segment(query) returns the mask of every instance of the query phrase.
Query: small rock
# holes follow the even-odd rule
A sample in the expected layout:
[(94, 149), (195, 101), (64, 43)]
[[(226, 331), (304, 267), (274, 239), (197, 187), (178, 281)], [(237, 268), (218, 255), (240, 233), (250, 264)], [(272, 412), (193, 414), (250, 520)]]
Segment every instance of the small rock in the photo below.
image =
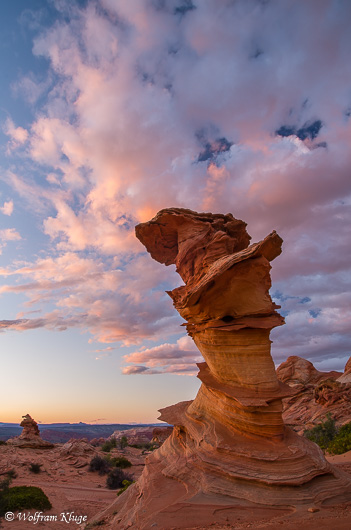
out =
[(308, 507), (308, 512), (314, 513), (320, 511), (319, 508), (314, 507), (310, 507), (309, 509)]

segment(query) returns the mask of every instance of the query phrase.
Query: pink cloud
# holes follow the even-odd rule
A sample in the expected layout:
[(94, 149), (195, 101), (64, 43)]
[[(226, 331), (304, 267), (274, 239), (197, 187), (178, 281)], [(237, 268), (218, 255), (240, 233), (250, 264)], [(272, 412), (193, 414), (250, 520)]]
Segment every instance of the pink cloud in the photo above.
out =
[(10, 216), (12, 215), (14, 206), (12, 200), (4, 202), (3, 206), (0, 207), (0, 212), (5, 215)]
[(22, 127), (16, 127), (14, 123), (11, 118), (7, 118), (4, 128), (5, 134), (11, 138), (10, 142), (8, 146), (9, 150), (14, 149), (20, 146), (26, 142), (28, 138), (28, 131)]
[[(17, 282), (5, 283), (0, 289), (0, 293), (24, 293), (28, 299), (29, 312), (22, 311), (19, 320), (9, 322), (3, 321), (3, 328), (22, 330), (42, 327), (61, 330), (71, 327), (78, 327), (89, 330), (96, 340), (107, 343), (120, 342), (125, 345), (136, 344), (147, 338), (163, 337), (179, 326), (179, 320), (173, 312), (170, 299), (157, 284), (162, 279), (172, 281), (171, 271), (161, 266), (155, 269), (149, 259), (145, 256), (135, 257), (126, 270), (92, 259), (79, 257), (76, 253), (68, 252), (54, 258), (39, 259), (33, 264), (23, 264), (16, 268), (4, 268), (0, 270), (0, 276), (17, 278)], [(42, 309), (43, 315), (38, 318), (25, 318), (33, 312), (33, 308)], [(49, 304), (56, 308), (52, 311), (44, 311), (43, 304)], [(146, 297), (144, 292), (154, 291)]]
[(189, 336), (183, 336), (174, 344), (166, 343), (150, 348), (144, 348), (140, 350), (124, 356), (125, 362), (132, 364), (123, 368), (121, 372), (127, 375), (136, 374), (153, 374), (170, 373), (194, 375), (198, 371), (196, 363), (203, 361), (202, 356), (192, 340)]
[[(254, 241), (276, 228), (284, 240), (283, 254), (273, 265), (274, 289), (289, 297), (283, 304), (288, 324), (275, 332), (274, 353), (280, 359), (293, 353), (311, 357), (344, 354), (351, 337), (343, 322), (343, 315), (349, 315), (348, 301), (350, 252), (348, 229), (350, 222), (350, 95), (351, 71), (349, 65), (350, 33), (345, 22), (350, 16), (350, 7), (336, 2), (287, 4), (238, 1), (220, 5), (214, 0), (198, 3), (195, 9), (181, 17), (175, 15), (176, 0), (167, 2), (101, 0), (102, 9), (93, 1), (83, 8), (67, 3), (56, 3), (66, 17), (36, 38), (33, 51), (51, 61), (47, 79), (56, 79), (53, 85), (37, 82), (30, 74), (20, 84), (32, 102), (45, 92), (46, 104), (38, 109), (31, 125), (24, 129), (7, 120), (5, 130), (9, 137), (9, 156), (18, 150), (34, 170), (27, 175), (22, 166), (2, 175), (31, 214), (40, 217), (40, 226), (52, 249), (45, 258), (30, 258), (27, 264), (4, 268), (1, 273), (9, 279), (1, 292), (27, 294), (29, 305), (42, 311), (42, 317), (31, 320), (23, 310), (17, 323), (2, 325), (14, 328), (80, 326), (102, 342), (142, 343), (143, 339), (154, 339), (163, 344), (149, 349), (149, 361), (141, 350), (133, 353), (125, 373), (191, 372), (196, 352), (168, 342), (180, 322), (163, 291), (179, 284), (173, 272), (152, 261), (134, 235), (134, 224), (150, 219), (159, 209), (170, 206), (231, 213), (245, 220)], [(323, 122), (316, 138), (299, 139), (295, 133), (285, 137), (275, 133), (281, 126), (300, 128), (314, 120)], [(223, 138), (232, 146), (212, 159), (199, 160), (200, 154)], [(312, 299), (307, 305), (298, 303), (306, 295)], [(315, 319), (308, 312), (317, 308), (321, 310)]]
[(1, 255), (2, 251), (6, 246), (8, 242), (18, 241), (21, 240), (21, 235), (17, 232), (15, 228), (7, 228), (3, 229), (0, 229), (0, 253)]

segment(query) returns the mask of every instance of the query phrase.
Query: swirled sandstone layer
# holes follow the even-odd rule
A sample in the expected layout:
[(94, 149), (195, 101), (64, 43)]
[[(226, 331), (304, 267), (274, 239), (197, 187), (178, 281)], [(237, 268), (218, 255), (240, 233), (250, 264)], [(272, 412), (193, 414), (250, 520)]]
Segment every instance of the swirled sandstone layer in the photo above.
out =
[(281, 253), (282, 240), (274, 231), (262, 241), (251, 245), (244, 222), (227, 215), (194, 212), (190, 210), (172, 208), (161, 210), (151, 221), (136, 226), (136, 234), (153, 258), (167, 266), (174, 263), (185, 284), (169, 292), (175, 307), (186, 321), (187, 329), (206, 361), (198, 365), (201, 387), (195, 399), (162, 409), (160, 419), (175, 426), (173, 432), (160, 449), (148, 457), (145, 469), (139, 481), (126, 491), (113, 509), (118, 511), (115, 520), (116, 528), (150, 528), (156, 525), (163, 528), (183, 528), (180, 523), (185, 511), (195, 510), (200, 520), (209, 505), (222, 509), (238, 506), (250, 506), (253, 510), (260, 506), (282, 508), (306, 503), (323, 504), (351, 498), (351, 485), (348, 477), (328, 464), (319, 448), (285, 426), (282, 417), (282, 398), (294, 395), (294, 390), (278, 380), (270, 351), (270, 330), (284, 322), (270, 296), (270, 262)]

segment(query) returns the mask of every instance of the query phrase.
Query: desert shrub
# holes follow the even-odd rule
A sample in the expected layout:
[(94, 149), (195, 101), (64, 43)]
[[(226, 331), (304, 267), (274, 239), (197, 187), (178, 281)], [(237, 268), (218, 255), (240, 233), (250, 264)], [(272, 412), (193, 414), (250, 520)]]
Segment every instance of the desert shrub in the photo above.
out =
[(329, 445), (337, 433), (335, 422), (330, 413), (328, 413), (325, 420), (311, 429), (304, 431), (304, 436), (318, 445), (324, 450), (327, 450)]
[(126, 473), (121, 469), (116, 467), (112, 470), (108, 474), (106, 482), (106, 486), (110, 489), (117, 489), (123, 487), (123, 481), (127, 480), (128, 481), (132, 481), (133, 477), (130, 475)]
[(8, 473), (7, 476), (3, 479), (0, 482), (0, 500), (1, 498), (2, 492), (7, 491), (9, 487), (12, 479), (11, 478)]
[(89, 471), (98, 471), (100, 475), (102, 475), (107, 474), (110, 470), (111, 466), (108, 460), (99, 456), (94, 456), (90, 462), (89, 467)]
[(0, 492), (0, 517), (9, 511), (14, 512), (18, 510), (27, 509), (36, 509), (44, 511), (53, 508), (48, 498), (40, 488), (32, 486), (14, 486), (16, 487), (6, 488)]
[(29, 471), (36, 474), (40, 473), (41, 471), (42, 464), (35, 463), (31, 463), (29, 467)]
[(133, 482), (134, 481), (127, 480), (123, 480), (122, 485), (124, 486), (118, 491), (117, 496), (121, 495)]
[(148, 451), (152, 451), (159, 447), (157, 446), (159, 445), (148, 442), (149, 443), (140, 444), (136, 444), (130, 445), (131, 447), (144, 450), (143, 451), (143, 452)]
[(117, 447), (117, 443), (115, 438), (111, 438), (111, 439), (106, 441), (101, 447), (101, 450), (105, 452), (110, 452), (111, 450), (112, 449)]
[(126, 436), (122, 436), (119, 442), (120, 444), (120, 448), (123, 449), (128, 446), (128, 440)]
[(328, 447), (328, 452), (332, 454), (341, 454), (351, 450), (351, 421), (341, 427), (336, 435), (330, 443)]
[(0, 445), (6, 445), (6, 441), (2, 440), (0, 440)]
[(128, 468), (132, 466), (132, 464), (127, 458), (123, 457), (115, 457), (111, 458), (108, 458), (108, 462), (114, 467), (118, 467), (122, 469), (124, 469)]
[(10, 479), (13, 479), (17, 477), (17, 474), (15, 470), (14, 469), (10, 469), (7, 473), (8, 477), (10, 477)]

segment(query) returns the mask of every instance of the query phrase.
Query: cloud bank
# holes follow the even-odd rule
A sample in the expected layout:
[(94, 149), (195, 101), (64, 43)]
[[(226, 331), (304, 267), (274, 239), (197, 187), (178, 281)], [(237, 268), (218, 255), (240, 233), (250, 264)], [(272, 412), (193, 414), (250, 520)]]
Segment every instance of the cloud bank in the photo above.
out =
[[(72, 326), (88, 330), (96, 340), (108, 343), (139, 344), (146, 340), (161, 342), (124, 357), (130, 365), (123, 373), (192, 372), (198, 354), (184, 337), (174, 344), (167, 342), (181, 322), (163, 291), (179, 284), (175, 274), (152, 261), (134, 237), (134, 224), (150, 219), (161, 208), (172, 206), (185, 207), (200, 211), (231, 212), (248, 223), (248, 231), (256, 241), (275, 228), (285, 240), (282, 256), (273, 264), (273, 295), (281, 303), (287, 325), (274, 332), (274, 356), (278, 363), (293, 353), (322, 363), (330, 359), (339, 370), (350, 353), (350, 247), (349, 240), (351, 185), (350, 166), (351, 65), (349, 60), (351, 4), (334, 0), (266, 2), (255, 0), (205, 0), (190, 2), (183, 0), (135, 0), (131, 2), (111, 0), (88, 1), (84, 7), (57, 0), (57, 21), (48, 29), (42, 28), (34, 41), (33, 54), (48, 61), (45, 83), (30, 73), (17, 82), (16, 92), (26, 98), (37, 116), (27, 128), (8, 120), (3, 128), (9, 139), (7, 149), (9, 168), (5, 176), (12, 188), (15, 201), (20, 197), (29, 213), (39, 212), (42, 231), (51, 242), (46, 257), (29, 257), (26, 263), (14, 263), (0, 270), (5, 279), (1, 292), (26, 294), (30, 308), (41, 311), (33, 320), (23, 307), (16, 320), (2, 321), (2, 329), (24, 330), (35, 327), (62, 329)], [(15, 229), (0, 234), (4, 242), (20, 238)], [(13, 212), (7, 202), (0, 209), (6, 216)]]

